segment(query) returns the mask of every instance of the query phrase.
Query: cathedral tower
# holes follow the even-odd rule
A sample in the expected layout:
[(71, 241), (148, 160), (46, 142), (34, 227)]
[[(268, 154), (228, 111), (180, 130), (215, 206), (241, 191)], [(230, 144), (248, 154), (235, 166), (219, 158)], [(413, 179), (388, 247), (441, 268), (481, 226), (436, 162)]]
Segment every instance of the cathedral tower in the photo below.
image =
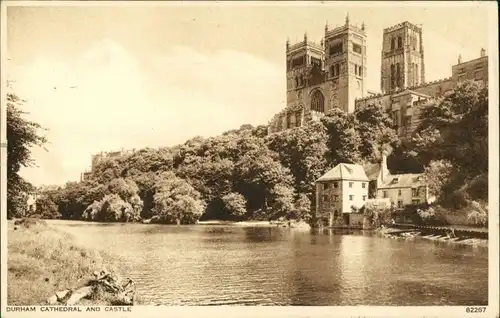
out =
[(384, 30), (382, 47), (381, 76), (381, 89), (383, 93), (389, 93), (393, 92), (421, 84), (425, 82), (425, 74), (424, 53), (422, 37), (422, 29), (408, 22), (404, 22)]
[(360, 27), (351, 24), (347, 14), (344, 25), (329, 30), (325, 25), (325, 71), (327, 71), (327, 77), (329, 109), (334, 108), (339, 108), (349, 113), (354, 112), (355, 106), (355, 99), (360, 98), (365, 96), (366, 88), (365, 80), (366, 76), (366, 33), (364, 24)]
[(288, 104), (295, 103), (301, 104), (303, 101), (297, 101), (290, 95), (296, 95), (290, 93), (302, 90), (311, 84), (309, 81), (310, 76), (309, 75), (312, 68), (320, 70), (323, 68), (323, 57), (324, 53), (322, 45), (317, 44), (309, 40), (307, 34), (304, 34), (304, 40), (291, 46), (288, 39), (286, 45), (286, 58), (287, 96)]

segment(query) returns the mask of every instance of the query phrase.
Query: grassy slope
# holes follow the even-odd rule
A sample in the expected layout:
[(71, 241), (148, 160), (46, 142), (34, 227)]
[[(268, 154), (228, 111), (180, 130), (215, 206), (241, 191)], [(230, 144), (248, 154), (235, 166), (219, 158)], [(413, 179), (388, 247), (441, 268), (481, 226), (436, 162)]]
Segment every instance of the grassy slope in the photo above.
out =
[[(43, 305), (48, 297), (61, 290), (81, 287), (91, 278), (94, 271), (104, 268), (114, 270), (117, 261), (107, 255), (89, 250), (76, 244), (70, 234), (63, 232), (43, 223), (27, 227), (20, 225), (15, 231), (13, 223), (9, 221), (8, 238), (8, 305)], [(111, 300), (101, 297), (99, 299), (84, 301), (80, 304), (109, 305)]]

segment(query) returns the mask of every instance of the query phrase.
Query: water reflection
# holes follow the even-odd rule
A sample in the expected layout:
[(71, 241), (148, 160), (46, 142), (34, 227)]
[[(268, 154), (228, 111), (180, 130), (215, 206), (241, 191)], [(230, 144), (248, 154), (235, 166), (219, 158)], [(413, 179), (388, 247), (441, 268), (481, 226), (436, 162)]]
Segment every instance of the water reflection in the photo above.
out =
[(176, 226), (129, 224), (125, 225), (113, 224), (108, 225), (83, 223), (54, 223), (72, 232), (87, 245), (120, 256), (123, 260), (122, 264), (128, 275), (137, 282), (139, 294), (146, 303), (169, 305), (347, 305), (450, 305), (487, 304), (487, 249), (475, 249), (465, 246), (435, 243), (421, 240), (401, 241), (383, 238), (360, 232), (318, 231), (301, 231), (283, 228), (248, 228), (232, 226)]

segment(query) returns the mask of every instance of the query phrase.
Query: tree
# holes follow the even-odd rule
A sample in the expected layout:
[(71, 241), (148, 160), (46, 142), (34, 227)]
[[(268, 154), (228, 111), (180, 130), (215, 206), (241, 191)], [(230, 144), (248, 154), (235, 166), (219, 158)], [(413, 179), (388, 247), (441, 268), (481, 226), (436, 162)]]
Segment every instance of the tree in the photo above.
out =
[(314, 185), (316, 180), (324, 173), (327, 164), (326, 159), (327, 151), (328, 153), (326, 128), (320, 123), (316, 122), (312, 122), (307, 125), (293, 129), (286, 130), (268, 136), (267, 143), (269, 149), (277, 153), (280, 161), (283, 166), (289, 169), (293, 176), (295, 181), (295, 190), (299, 193), (304, 193), (311, 195), (314, 191)]
[(246, 210), (246, 204), (247, 204), (246, 200), (242, 194), (232, 192), (222, 197), (223, 206), (226, 213), (234, 216), (241, 217), (245, 215), (247, 211)]
[(197, 191), (189, 184), (184, 180), (177, 177), (171, 172), (165, 172), (160, 175), (156, 184), (155, 189), (153, 213), (153, 217), (159, 218), (161, 222), (168, 223), (187, 224), (196, 222), (203, 213), (205, 208), (205, 202), (201, 200), (201, 194)]
[(321, 120), (327, 131), (328, 137), (327, 145), (329, 149), (328, 155), (329, 163), (332, 166), (342, 162), (345, 163), (357, 163), (361, 161), (360, 147), (361, 141), (358, 131), (356, 130), (356, 126), (358, 125), (356, 117), (352, 114), (348, 114), (336, 107), (328, 112)]
[(355, 127), (360, 137), (360, 144), (359, 149), (361, 157), (365, 160), (372, 162), (380, 160), (380, 150), (389, 145), (393, 147), (397, 146), (399, 139), (396, 131), (393, 126), (393, 122), (385, 110), (378, 106), (373, 104), (371, 104), (356, 109), (354, 113), (357, 123)]
[(435, 196), (439, 200), (443, 194), (443, 190), (447, 184), (451, 181), (452, 170), (453, 168), (452, 164), (448, 161), (444, 160), (438, 160), (436, 161), (431, 161), (429, 165), (425, 168), (424, 175), (425, 181), (429, 188), (430, 194)]
[(45, 137), (41, 135), (41, 131), (45, 129), (35, 122), (23, 118), (28, 113), (21, 111), (24, 101), (15, 95), (8, 93), (7, 96), (7, 183), (7, 217), (10, 218), (22, 214), (26, 204), (23, 198), (25, 194), (33, 191), (32, 185), (21, 177), (18, 173), (22, 167), (27, 167), (34, 166), (35, 163), (31, 155), (31, 148), (35, 146), (42, 146), (48, 141)]

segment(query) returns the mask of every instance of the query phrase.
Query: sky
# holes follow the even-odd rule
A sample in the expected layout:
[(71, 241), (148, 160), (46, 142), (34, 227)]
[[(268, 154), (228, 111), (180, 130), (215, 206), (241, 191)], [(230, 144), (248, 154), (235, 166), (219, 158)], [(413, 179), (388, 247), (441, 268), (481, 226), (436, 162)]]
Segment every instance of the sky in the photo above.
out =
[(272, 116), (286, 106), (285, 45), (287, 37), (294, 43), (302, 40), (306, 31), (309, 39), (319, 43), (327, 20), (330, 28), (343, 24), (347, 11), (353, 24), (365, 23), (367, 31), (367, 83), (369, 89), (379, 91), (382, 35), (384, 28), (406, 21), (422, 25), (426, 68), (426, 80), (430, 81), (451, 76), (451, 66), (457, 63), (458, 54), (465, 61), (479, 57), (481, 47), (488, 49), (488, 8), (477, 3), (468, 7), (447, 4), (435, 5), (378, 6), (373, 2), (366, 5), (289, 4), (285, 5), (228, 4), (196, 4), (178, 3), (174, 5), (93, 6), (89, 4), (74, 6), (9, 6), (7, 12), (7, 78), (14, 81), (12, 90), (26, 100), (27, 117), (48, 128), (46, 135), (49, 140), (46, 151), (40, 148), (32, 149), (38, 167), (22, 169), (21, 174), (35, 185), (58, 184), (78, 180), (81, 173), (90, 167), (91, 155), (100, 151), (177, 145), (195, 136), (213, 136), (245, 124), (259, 125), (268, 123)]

